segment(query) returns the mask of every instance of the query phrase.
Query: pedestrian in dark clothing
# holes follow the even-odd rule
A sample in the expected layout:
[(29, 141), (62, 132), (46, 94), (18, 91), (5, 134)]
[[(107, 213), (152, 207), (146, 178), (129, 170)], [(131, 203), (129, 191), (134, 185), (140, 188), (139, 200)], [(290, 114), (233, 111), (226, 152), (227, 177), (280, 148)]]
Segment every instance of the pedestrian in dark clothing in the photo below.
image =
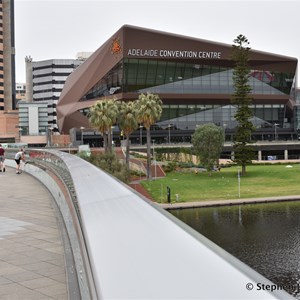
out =
[(168, 203), (172, 202), (171, 201), (171, 190), (169, 186), (167, 186), (167, 195)]
[(4, 165), (5, 157), (5, 151), (0, 143), (0, 172), (5, 172), (5, 163)]

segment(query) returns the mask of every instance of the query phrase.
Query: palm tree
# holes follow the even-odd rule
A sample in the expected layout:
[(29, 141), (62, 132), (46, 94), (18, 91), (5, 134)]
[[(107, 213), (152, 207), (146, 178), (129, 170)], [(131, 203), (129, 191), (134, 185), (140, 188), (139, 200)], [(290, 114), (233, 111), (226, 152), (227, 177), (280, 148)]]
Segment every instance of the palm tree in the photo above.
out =
[(129, 168), (129, 158), (130, 142), (129, 138), (131, 133), (137, 129), (138, 128), (137, 113), (137, 102), (135, 101), (131, 101), (129, 102), (120, 102), (119, 107), (119, 114), (118, 121), (120, 129), (124, 132), (123, 133), (126, 138), (126, 166), (128, 170)]
[(112, 125), (116, 123), (117, 116), (118, 112), (118, 108), (115, 99), (107, 99), (98, 101), (90, 108), (89, 115), (89, 121), (92, 127), (96, 128), (100, 133), (103, 137), (105, 152), (111, 152), (112, 148), (112, 136), (111, 131)]
[(162, 112), (162, 102), (158, 95), (147, 93), (146, 95), (144, 94), (139, 95), (138, 102), (138, 108), (137, 121), (142, 124), (146, 128), (147, 138), (147, 179), (150, 180), (152, 179), (151, 168), (151, 152), (150, 154), (151, 146), (151, 141), (150, 128), (154, 123), (160, 119)]

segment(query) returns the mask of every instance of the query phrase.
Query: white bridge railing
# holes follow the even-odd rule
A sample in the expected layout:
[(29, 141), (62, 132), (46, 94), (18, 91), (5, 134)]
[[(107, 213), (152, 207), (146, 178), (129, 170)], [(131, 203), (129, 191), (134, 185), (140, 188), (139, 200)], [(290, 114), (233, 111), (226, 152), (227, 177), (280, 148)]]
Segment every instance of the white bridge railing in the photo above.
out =
[[(57, 151), (29, 150), (30, 163), (25, 166), (25, 171), (33, 175), (45, 184), (52, 193), (62, 212), (70, 237), (82, 299), (291, 299), (292, 297), (268, 280), (200, 234), (159, 207), (145, 199), (127, 186), (94, 166), (74, 155)], [(69, 190), (70, 200), (64, 198), (55, 183), (46, 177), (52, 172), (56, 172)]]

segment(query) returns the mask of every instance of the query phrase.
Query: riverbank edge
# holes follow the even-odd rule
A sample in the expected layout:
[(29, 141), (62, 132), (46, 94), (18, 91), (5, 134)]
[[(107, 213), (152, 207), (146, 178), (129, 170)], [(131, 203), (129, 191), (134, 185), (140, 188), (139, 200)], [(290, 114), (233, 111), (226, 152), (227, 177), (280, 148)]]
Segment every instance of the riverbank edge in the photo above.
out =
[(300, 195), (293, 195), (289, 196), (278, 196), (274, 197), (252, 198), (237, 199), (225, 200), (213, 200), (207, 201), (187, 202), (183, 202), (157, 204), (162, 208), (163, 208), (167, 210), (182, 209), (195, 208), (205, 207), (224, 206), (228, 206), (246, 204), (265, 203), (272, 202), (295, 201), (300, 201)]

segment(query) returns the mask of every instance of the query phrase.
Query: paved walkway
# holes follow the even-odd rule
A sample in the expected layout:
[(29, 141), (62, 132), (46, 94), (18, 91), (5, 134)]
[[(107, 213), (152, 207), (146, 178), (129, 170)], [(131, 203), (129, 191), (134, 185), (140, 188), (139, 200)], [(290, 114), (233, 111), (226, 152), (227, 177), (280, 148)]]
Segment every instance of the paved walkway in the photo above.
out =
[(0, 285), (0, 300), (6, 299), (15, 300), (20, 299), (24, 300), (45, 299), (68, 299), (66, 277), (64, 252), (62, 238), (57, 211), (54, 205), (54, 200), (48, 190), (34, 178), (27, 174), (23, 173), (19, 175), (15, 174), (15, 170), (7, 167), (5, 173), (0, 173)]

